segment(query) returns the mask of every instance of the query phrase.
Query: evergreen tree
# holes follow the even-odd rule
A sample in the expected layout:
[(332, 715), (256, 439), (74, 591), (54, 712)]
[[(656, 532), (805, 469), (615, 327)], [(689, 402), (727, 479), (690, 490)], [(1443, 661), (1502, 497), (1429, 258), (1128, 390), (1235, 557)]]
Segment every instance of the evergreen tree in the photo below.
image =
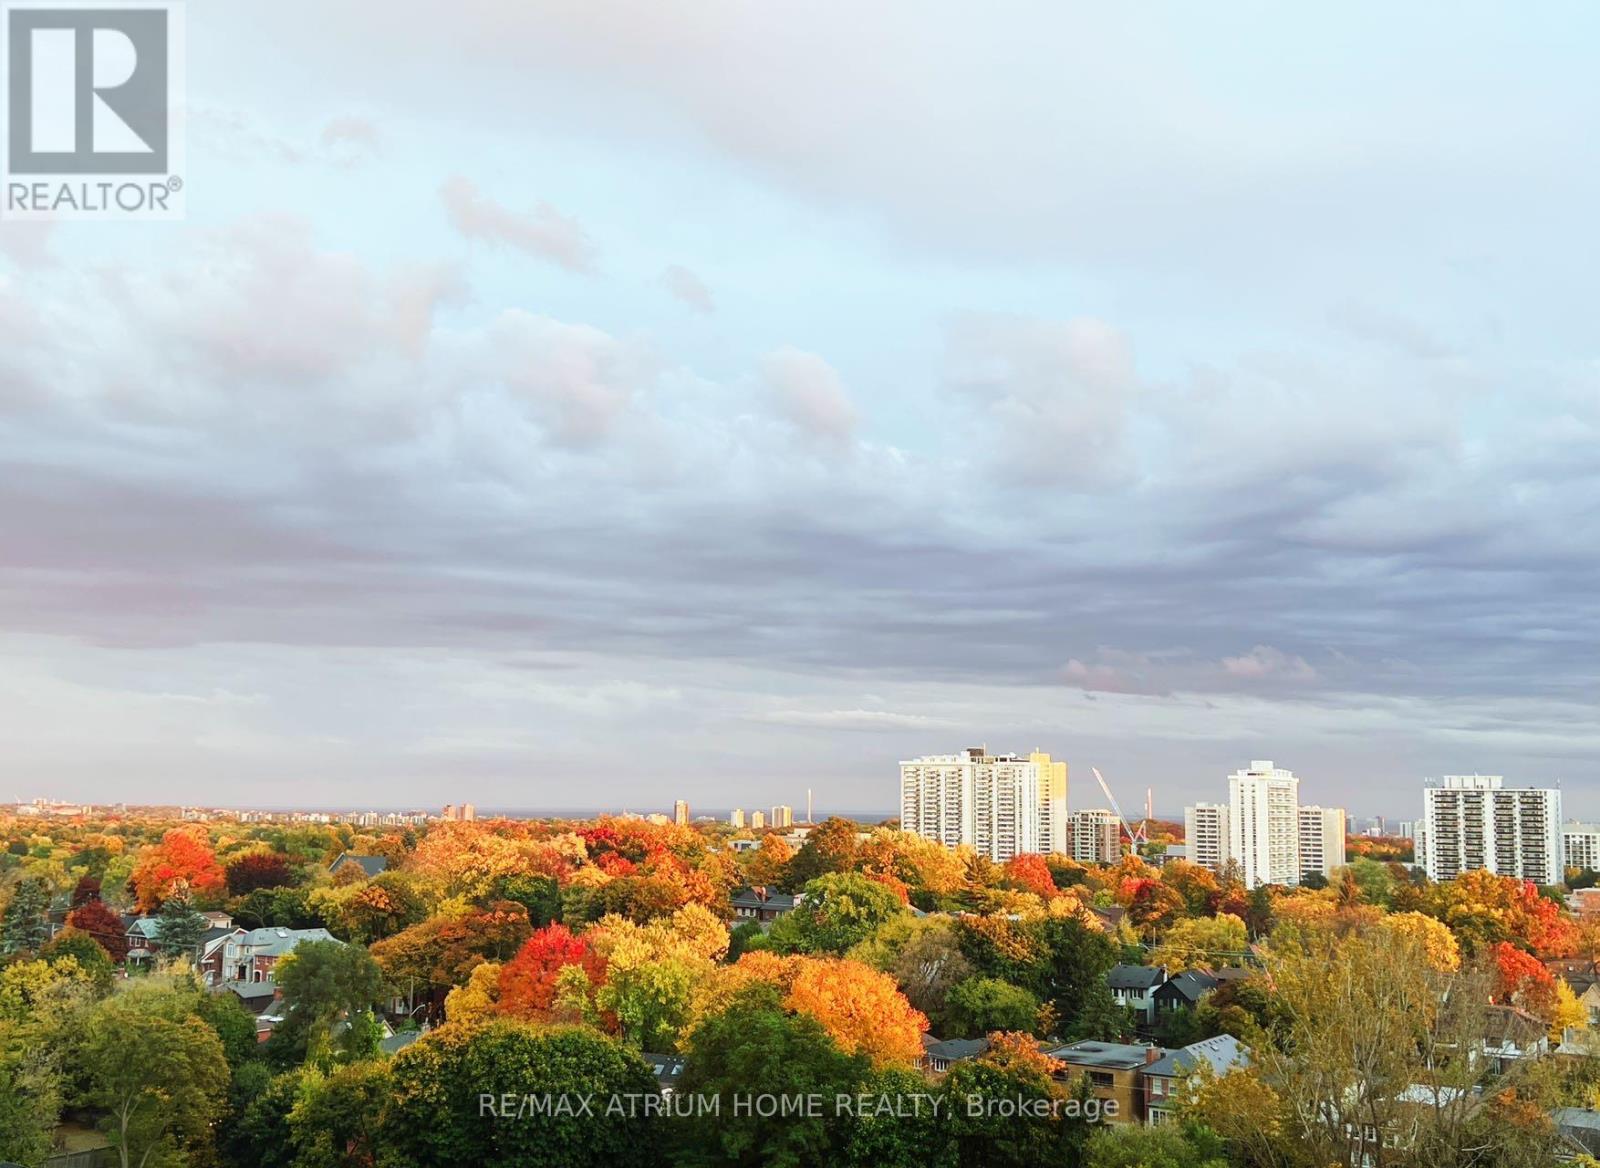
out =
[(0, 921), (0, 956), (40, 949), (47, 937), (47, 913), (49, 901), (49, 887), (41, 878), (29, 878), (20, 882)]
[(161, 906), (156, 927), (157, 942), (168, 956), (193, 956), (209, 926), (205, 917), (193, 908), (186, 898), (175, 896), (166, 900)]

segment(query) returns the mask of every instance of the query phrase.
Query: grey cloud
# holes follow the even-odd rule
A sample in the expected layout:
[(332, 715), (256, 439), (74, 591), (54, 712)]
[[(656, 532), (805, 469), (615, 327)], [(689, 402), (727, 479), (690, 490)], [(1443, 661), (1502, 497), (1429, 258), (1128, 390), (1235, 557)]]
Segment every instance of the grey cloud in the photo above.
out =
[(693, 271), (681, 265), (673, 264), (663, 270), (660, 281), (670, 294), (683, 303), (699, 312), (708, 314), (715, 311), (715, 301), (710, 289)]
[(850, 440), (857, 423), (857, 412), (837, 371), (821, 357), (792, 347), (784, 347), (767, 355), (762, 362), (762, 370), (767, 386), (783, 416), (805, 434), (833, 442), (844, 443)]
[(461, 176), (453, 176), (442, 185), (440, 195), (452, 224), (464, 237), (507, 246), (553, 263), (571, 272), (585, 274), (595, 272), (597, 249), (578, 221), (541, 201), (529, 212), (515, 211), (482, 194), (471, 181)]
[(802, 710), (788, 709), (770, 711), (754, 717), (754, 721), (771, 724), (811, 729), (859, 731), (916, 730), (934, 730), (948, 727), (950, 723), (924, 715), (869, 709)]
[[(29, 644), (15, 657), (63, 680), (9, 714), (15, 724), (106, 704), (105, 733), (138, 744), (151, 774), (206, 729), (211, 764), (244, 757), (248, 774), (322, 764), (381, 786), (369, 751), (422, 791), (427, 770), (402, 748), (425, 742), (430, 762), (514, 787), (517, 744), (548, 750), (547, 773), (574, 773), (615, 748), (560, 729), (570, 717), (621, 719), (639, 743), (679, 761), (715, 739), (726, 770), (801, 779), (817, 758), (774, 760), (761, 734), (872, 730), (883, 743), (846, 764), (840, 799), (897, 754), (1001, 735), (1125, 761), (1126, 773), (1160, 777), (1177, 753), (1214, 773), (1294, 747), (1365, 783), (1378, 746), (1419, 768), (1428, 750), (1477, 755), (1485, 769), (1523, 761), (1580, 769), (1593, 720), (1596, 550), (1590, 408), (1581, 373), (1528, 382), (1530, 396), (1486, 445), (1465, 435), (1460, 386), (1422, 382), (1414, 358), (1388, 355), (1355, 386), (1317, 362), (1249, 358), (1207, 380), (1139, 385), (1120, 329), (981, 319), (958, 364), (969, 373), (946, 405), (996, 427), (986, 408), (1001, 398), (1090, 400), (1082, 416), (1132, 468), (1096, 463), (1089, 493), (1070, 480), (1023, 494), (982, 457), (996, 431), (908, 434), (886, 417), (894, 448), (861, 441), (841, 374), (819, 355), (792, 350), (718, 381), (672, 365), (638, 339), (511, 308), (440, 323), (460, 278), (432, 265), (389, 271), (320, 248), (292, 221), (260, 221), (186, 241), (151, 271), (110, 270), (96, 293), (97, 345), (84, 347), (58, 308), (82, 289), (47, 270), (29, 292), (36, 323), (4, 355), (34, 382), (72, 389), (0, 405), (1, 636)], [(173, 692), (268, 694), (253, 706), (169, 702), (149, 733), (125, 730), (147, 710), (139, 685), (168, 671)], [(473, 687), (505, 658), (580, 661), (557, 675)], [(26, 732), (17, 765), (63, 775), (41, 730)], [(1386, 427), (1364, 418), (1388, 389), (1425, 385)], [(820, 458), (799, 431), (850, 457)], [(81, 656), (34, 644), (69, 637)], [(511, 748), (472, 753), (476, 734)], [(1116, 411), (1097, 413), (1094, 392), (1113, 395)], [(751, 405), (753, 377), (773, 396)]]
[(1093, 317), (1056, 322), (971, 314), (956, 322), (951, 331), (951, 382), (981, 405), (993, 438), (995, 472), (1003, 478), (1030, 485), (1057, 484), (1094, 490), (1128, 480), (1130, 468), (1125, 448), (1129, 400), (1137, 390), (1130, 345), (1120, 331)]

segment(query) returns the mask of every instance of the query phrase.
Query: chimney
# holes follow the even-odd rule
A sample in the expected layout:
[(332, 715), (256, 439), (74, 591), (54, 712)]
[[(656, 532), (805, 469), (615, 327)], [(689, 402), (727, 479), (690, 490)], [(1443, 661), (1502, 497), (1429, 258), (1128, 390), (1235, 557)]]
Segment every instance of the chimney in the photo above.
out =
[(1160, 1047), (1152, 1045), (1146, 1049), (1145, 1056), (1145, 1065), (1147, 1066), (1159, 1060), (1162, 1056), (1162, 1051)]
[(752, 890), (759, 901), (766, 902), (769, 896), (766, 886), (755, 886)]

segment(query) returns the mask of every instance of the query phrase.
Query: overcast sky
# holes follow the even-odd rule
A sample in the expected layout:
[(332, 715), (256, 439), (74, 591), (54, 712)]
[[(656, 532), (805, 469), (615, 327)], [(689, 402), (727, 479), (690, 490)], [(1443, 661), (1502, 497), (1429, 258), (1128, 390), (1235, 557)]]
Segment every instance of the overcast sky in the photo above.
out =
[(1223, 794), (1226, 772), (1265, 757), (1302, 775), (1302, 801), (1414, 816), (1424, 776), (1475, 770), (1566, 787), (1568, 814), (1600, 816), (1596, 705), (1600, 476), (1595, 18), (1593, 6), (742, 2), (189, 4), (188, 222), (0, 226), (0, 796), (235, 804), (555, 806), (802, 803), (809, 784), (820, 810), (893, 806), (898, 758), (971, 746), (1051, 750), (1073, 765), (1073, 805), (1101, 805), (1087, 768), (1097, 764), (1129, 805), (1151, 784), (1160, 810)]

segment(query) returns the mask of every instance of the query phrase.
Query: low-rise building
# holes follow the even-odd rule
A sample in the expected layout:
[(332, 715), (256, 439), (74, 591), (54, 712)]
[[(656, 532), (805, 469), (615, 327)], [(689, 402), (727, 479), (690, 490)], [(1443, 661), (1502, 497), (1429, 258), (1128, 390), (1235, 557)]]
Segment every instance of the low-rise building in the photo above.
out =
[(732, 896), (731, 901), (734, 916), (742, 921), (755, 921), (762, 924), (768, 924), (780, 916), (792, 911), (803, 899), (803, 894), (788, 894), (761, 886), (743, 888)]
[(1138, 1013), (1144, 1022), (1148, 1023), (1153, 1020), (1155, 990), (1167, 980), (1167, 969), (1163, 966), (1150, 966), (1127, 964), (1118, 964), (1109, 971), (1107, 979), (1112, 996), (1118, 1003)]
[(1181, 1091), (1183, 1078), (1203, 1065), (1219, 1076), (1234, 1068), (1248, 1066), (1250, 1052), (1233, 1036), (1224, 1034), (1172, 1051), (1140, 1068), (1145, 1123), (1159, 1125), (1171, 1121)]
[(1195, 970), (1181, 973), (1166, 980), (1152, 991), (1154, 1017), (1158, 1019), (1180, 1009), (1193, 1009), (1212, 991), (1220, 984), (1219, 979), (1206, 971)]

